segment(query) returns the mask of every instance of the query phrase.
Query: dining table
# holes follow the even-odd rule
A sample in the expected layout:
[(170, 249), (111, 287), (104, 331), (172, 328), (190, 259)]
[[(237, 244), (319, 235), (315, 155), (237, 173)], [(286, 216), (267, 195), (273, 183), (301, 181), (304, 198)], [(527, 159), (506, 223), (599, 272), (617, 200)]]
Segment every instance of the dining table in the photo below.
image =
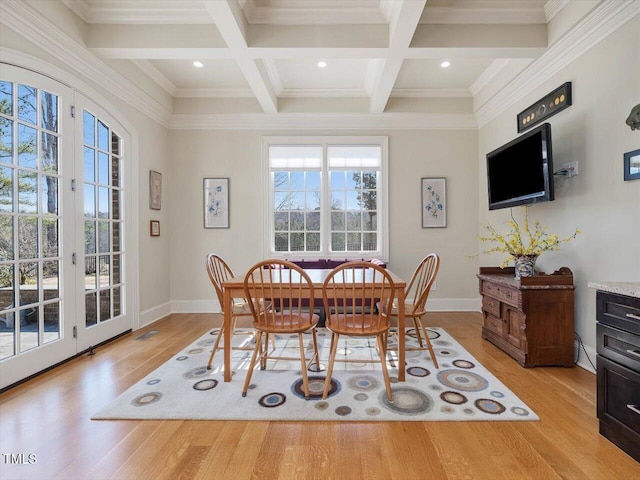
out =
[[(406, 281), (396, 274), (387, 269), (395, 285), (395, 304), (397, 300), (398, 316), (398, 381), (405, 382), (405, 297)], [(222, 282), (223, 294), (223, 332), (229, 332), (232, 325), (232, 305), (233, 299), (245, 298), (244, 282), (246, 274), (241, 274), (228, 279)], [(311, 278), (314, 298), (322, 298), (322, 293), (323, 284), (332, 269), (304, 269), (305, 273)], [(224, 334), (224, 366), (223, 377), (225, 382), (229, 382), (232, 378), (231, 355), (231, 335)], [(302, 293), (303, 297), (309, 298), (310, 290)]]

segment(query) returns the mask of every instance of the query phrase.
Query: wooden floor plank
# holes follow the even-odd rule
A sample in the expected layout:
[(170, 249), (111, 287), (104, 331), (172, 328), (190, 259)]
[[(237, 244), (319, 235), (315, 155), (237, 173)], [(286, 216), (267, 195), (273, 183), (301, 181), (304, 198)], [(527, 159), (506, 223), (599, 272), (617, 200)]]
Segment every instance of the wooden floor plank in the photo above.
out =
[[(0, 449), (5, 453), (38, 455), (36, 464), (17, 465), (5, 461), (0, 464), (0, 477), (4, 480), (22, 479), (111, 480), (250, 478), (262, 480), (300, 478), (337, 479), (364, 478), (373, 480), (394, 478), (431, 479), (550, 479), (637, 480), (640, 476), (640, 464), (598, 434), (595, 376), (580, 368), (524, 368), (481, 337), (481, 315), (467, 312), (429, 313), (427, 325), (441, 326), (541, 417), (539, 422), (315, 422), (179, 421), (91, 421), (91, 415), (221, 321), (219, 314), (175, 314), (99, 348), (94, 356), (81, 356), (0, 395)], [(141, 341), (139, 336), (154, 329), (158, 332)]]

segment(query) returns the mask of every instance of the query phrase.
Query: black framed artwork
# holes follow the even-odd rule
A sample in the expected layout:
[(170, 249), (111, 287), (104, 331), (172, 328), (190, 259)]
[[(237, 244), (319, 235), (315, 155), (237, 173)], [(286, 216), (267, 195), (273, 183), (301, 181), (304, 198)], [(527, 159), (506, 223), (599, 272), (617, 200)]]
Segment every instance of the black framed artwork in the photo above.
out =
[(522, 132), (540, 123), (555, 114), (569, 107), (572, 103), (571, 82), (566, 82), (527, 108), (517, 115), (517, 129), (518, 133)]
[(624, 181), (640, 179), (640, 149), (624, 153)]

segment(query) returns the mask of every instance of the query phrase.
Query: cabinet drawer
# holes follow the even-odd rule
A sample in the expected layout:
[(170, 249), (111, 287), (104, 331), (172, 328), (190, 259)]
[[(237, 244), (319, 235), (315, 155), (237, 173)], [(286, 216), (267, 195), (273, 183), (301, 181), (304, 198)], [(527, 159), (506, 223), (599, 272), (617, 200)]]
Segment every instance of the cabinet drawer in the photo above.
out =
[(492, 297), (486, 296), (482, 296), (482, 309), (487, 312), (497, 317), (500, 317), (500, 302)]
[(640, 374), (598, 355), (597, 362), (598, 402), (597, 406), (598, 418), (602, 421), (619, 425), (638, 437), (640, 443)]
[(640, 335), (640, 299), (623, 295), (598, 291), (596, 297), (596, 317), (599, 322), (639, 335)]
[(633, 370), (640, 373), (640, 335), (636, 335), (616, 328), (613, 328), (601, 323), (597, 323), (597, 353)]
[(488, 329), (494, 332), (499, 335), (503, 335), (504, 323), (502, 319), (494, 316), (490, 314), (486, 314), (484, 321), (484, 326)]
[(482, 283), (482, 293), (502, 301), (511, 305), (517, 307), (521, 304), (519, 290), (484, 281)]

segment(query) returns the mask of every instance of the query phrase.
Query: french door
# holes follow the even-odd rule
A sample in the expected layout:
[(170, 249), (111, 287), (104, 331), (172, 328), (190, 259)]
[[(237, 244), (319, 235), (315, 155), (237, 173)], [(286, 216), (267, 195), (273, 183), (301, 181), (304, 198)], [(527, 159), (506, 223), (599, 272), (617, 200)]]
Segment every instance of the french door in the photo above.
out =
[(116, 121), (71, 88), (49, 78), (24, 69), (2, 64), (0, 72), (0, 388), (10, 385), (131, 328), (131, 316), (127, 310), (125, 232), (126, 134)]

